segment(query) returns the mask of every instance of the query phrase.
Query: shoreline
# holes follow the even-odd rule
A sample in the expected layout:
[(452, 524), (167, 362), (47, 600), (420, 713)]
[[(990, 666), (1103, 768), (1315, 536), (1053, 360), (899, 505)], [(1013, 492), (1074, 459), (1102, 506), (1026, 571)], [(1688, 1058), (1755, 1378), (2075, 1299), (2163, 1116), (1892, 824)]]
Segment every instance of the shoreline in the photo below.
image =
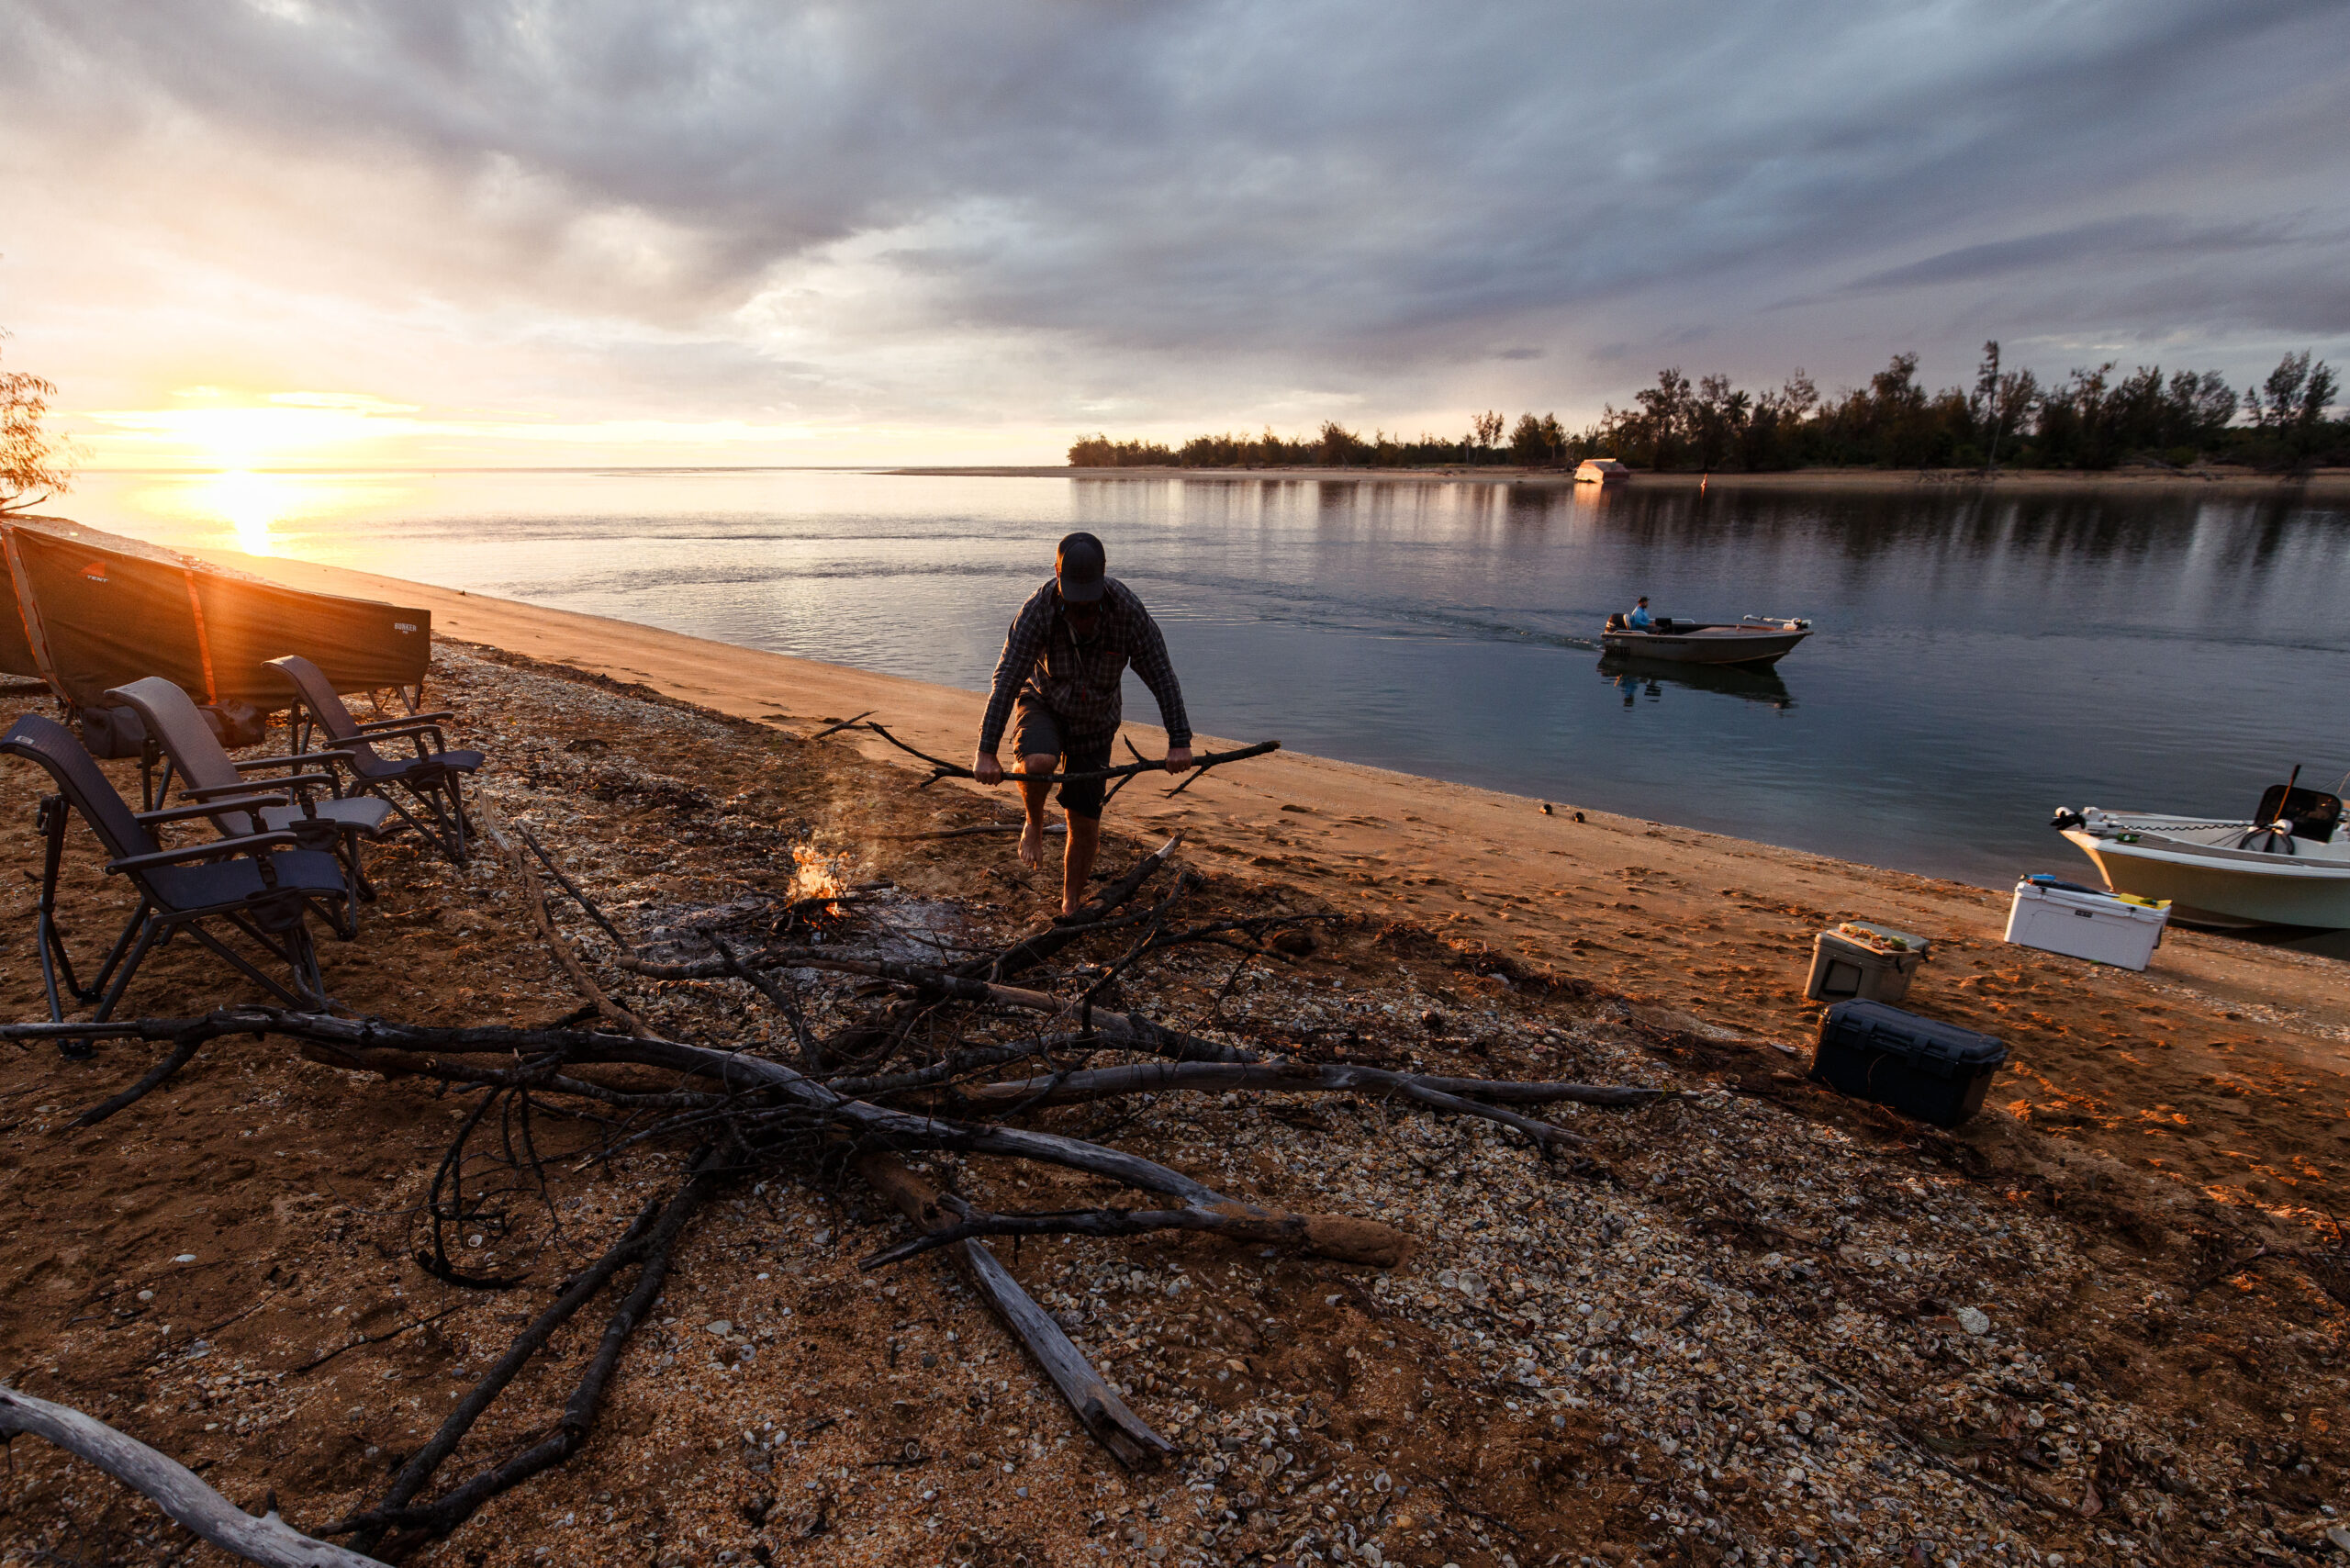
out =
[[(2022, 495), (2076, 495), (2100, 492), (2165, 490), (2185, 495), (2290, 496), (2321, 500), (2350, 499), (2350, 469), (2326, 468), (2297, 478), (2234, 469), (2191, 471), (2127, 468), (2094, 473), (2043, 470), (2017, 471), (1826, 469), (1763, 473), (1639, 473), (1605, 492), (1730, 488), (1785, 492), (1823, 491), (1891, 494), (1927, 491)], [(887, 468), (876, 472), (919, 477), (1046, 477), (1113, 481), (1169, 480), (1227, 483), (1482, 484), (1603, 493), (1598, 487), (1577, 487), (1569, 471), (1508, 466), (1416, 469), (1273, 467), (1245, 469), (1152, 466), (1098, 468), (1002, 465)]]
[[(1178, 800), (1125, 798), (1112, 824), (1139, 833), (1186, 829), (1195, 851), (1310, 888), (1341, 906), (1438, 923), (1450, 933), (1553, 965), (1601, 951), (1619, 989), (1785, 1039), (1791, 1025), (1777, 987), (1755, 987), (1746, 1005), (1714, 975), (1679, 961), (1695, 933), (1719, 928), (1737, 902), (1801, 907), (1806, 921), (1880, 920), (1944, 940), (1988, 944), (1999, 963), (2088, 967), (2001, 945), (2007, 892), (1578, 806), (1460, 785), (1286, 750), (1203, 779)], [(591, 672), (720, 712), (802, 732), (870, 710), (915, 746), (950, 756), (969, 749), (985, 694), (722, 643), (632, 622), (290, 559), (212, 551), (218, 563), (299, 588), (400, 602), (432, 611), (435, 633)], [(2145, 977), (2099, 970), (2099, 980), (2127, 988), (2181, 983), (2206, 998), (2217, 1021), (2249, 1004), (2280, 1023), (2288, 1056), (2329, 1073), (2350, 1071), (2350, 991), (2338, 960), (2177, 928)], [(1165, 745), (1158, 727), (1129, 722), (1125, 731), (1147, 756)], [(1215, 750), (1270, 737), (1202, 734), (1196, 744)], [(1011, 791), (942, 785), (1010, 807)], [(858, 736), (860, 751), (904, 760), (878, 738)], [(1785, 959), (1799, 988), (1808, 949)], [(1572, 898), (1556, 890), (1572, 876), (1583, 880)]]

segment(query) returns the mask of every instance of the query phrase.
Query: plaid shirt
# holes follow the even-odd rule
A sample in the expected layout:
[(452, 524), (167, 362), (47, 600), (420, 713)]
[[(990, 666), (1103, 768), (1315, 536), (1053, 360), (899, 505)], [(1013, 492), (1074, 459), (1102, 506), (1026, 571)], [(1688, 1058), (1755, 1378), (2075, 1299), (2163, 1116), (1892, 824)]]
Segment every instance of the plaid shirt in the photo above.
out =
[(1170, 746), (1187, 746), (1192, 737), (1179, 684), (1158, 628), (1137, 597), (1120, 581), (1109, 577), (1093, 635), (1081, 644), (1075, 639), (1061, 609), (1054, 581), (1047, 581), (1025, 602), (1011, 625), (994, 675), (990, 698), (981, 729), (979, 750), (990, 755), (996, 753), (1016, 697), (1042, 703), (1061, 719), (1072, 738), (1113, 734), (1122, 721), (1122, 677), (1129, 661), (1156, 697)]

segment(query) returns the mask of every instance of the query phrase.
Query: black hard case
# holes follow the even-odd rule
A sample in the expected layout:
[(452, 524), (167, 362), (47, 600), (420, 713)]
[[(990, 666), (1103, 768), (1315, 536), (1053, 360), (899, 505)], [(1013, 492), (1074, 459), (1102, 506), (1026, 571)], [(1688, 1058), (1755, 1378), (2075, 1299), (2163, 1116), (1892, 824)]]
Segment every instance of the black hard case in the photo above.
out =
[(1832, 1005), (1822, 1023), (1809, 1076), (1841, 1092), (1877, 1103), (1902, 1114), (1946, 1127), (1956, 1127), (1979, 1110), (1991, 1078), (2007, 1058), (2007, 1047), (1995, 1037), (1918, 1015), (1879, 1002), (1854, 1000)]

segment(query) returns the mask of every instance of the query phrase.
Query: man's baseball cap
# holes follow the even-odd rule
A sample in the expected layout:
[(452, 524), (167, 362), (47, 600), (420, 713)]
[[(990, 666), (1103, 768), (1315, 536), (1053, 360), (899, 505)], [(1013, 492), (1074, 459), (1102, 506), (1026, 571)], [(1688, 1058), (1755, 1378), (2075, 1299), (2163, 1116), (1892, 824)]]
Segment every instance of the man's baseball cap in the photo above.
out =
[(1056, 574), (1059, 595), (1065, 602), (1085, 604), (1099, 601), (1105, 592), (1106, 553), (1100, 541), (1090, 532), (1071, 532), (1061, 541), (1057, 551)]

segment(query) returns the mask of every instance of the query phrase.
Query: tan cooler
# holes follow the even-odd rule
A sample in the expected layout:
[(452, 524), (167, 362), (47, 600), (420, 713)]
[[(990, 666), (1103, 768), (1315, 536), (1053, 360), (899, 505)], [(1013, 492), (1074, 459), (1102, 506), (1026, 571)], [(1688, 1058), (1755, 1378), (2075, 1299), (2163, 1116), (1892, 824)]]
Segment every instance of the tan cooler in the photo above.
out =
[(1930, 944), (1928, 939), (1872, 923), (1848, 922), (1816, 937), (1807, 995), (1812, 1001), (1832, 1002), (1857, 999), (1893, 1003), (1904, 999), (1915, 973), (1926, 959)]

